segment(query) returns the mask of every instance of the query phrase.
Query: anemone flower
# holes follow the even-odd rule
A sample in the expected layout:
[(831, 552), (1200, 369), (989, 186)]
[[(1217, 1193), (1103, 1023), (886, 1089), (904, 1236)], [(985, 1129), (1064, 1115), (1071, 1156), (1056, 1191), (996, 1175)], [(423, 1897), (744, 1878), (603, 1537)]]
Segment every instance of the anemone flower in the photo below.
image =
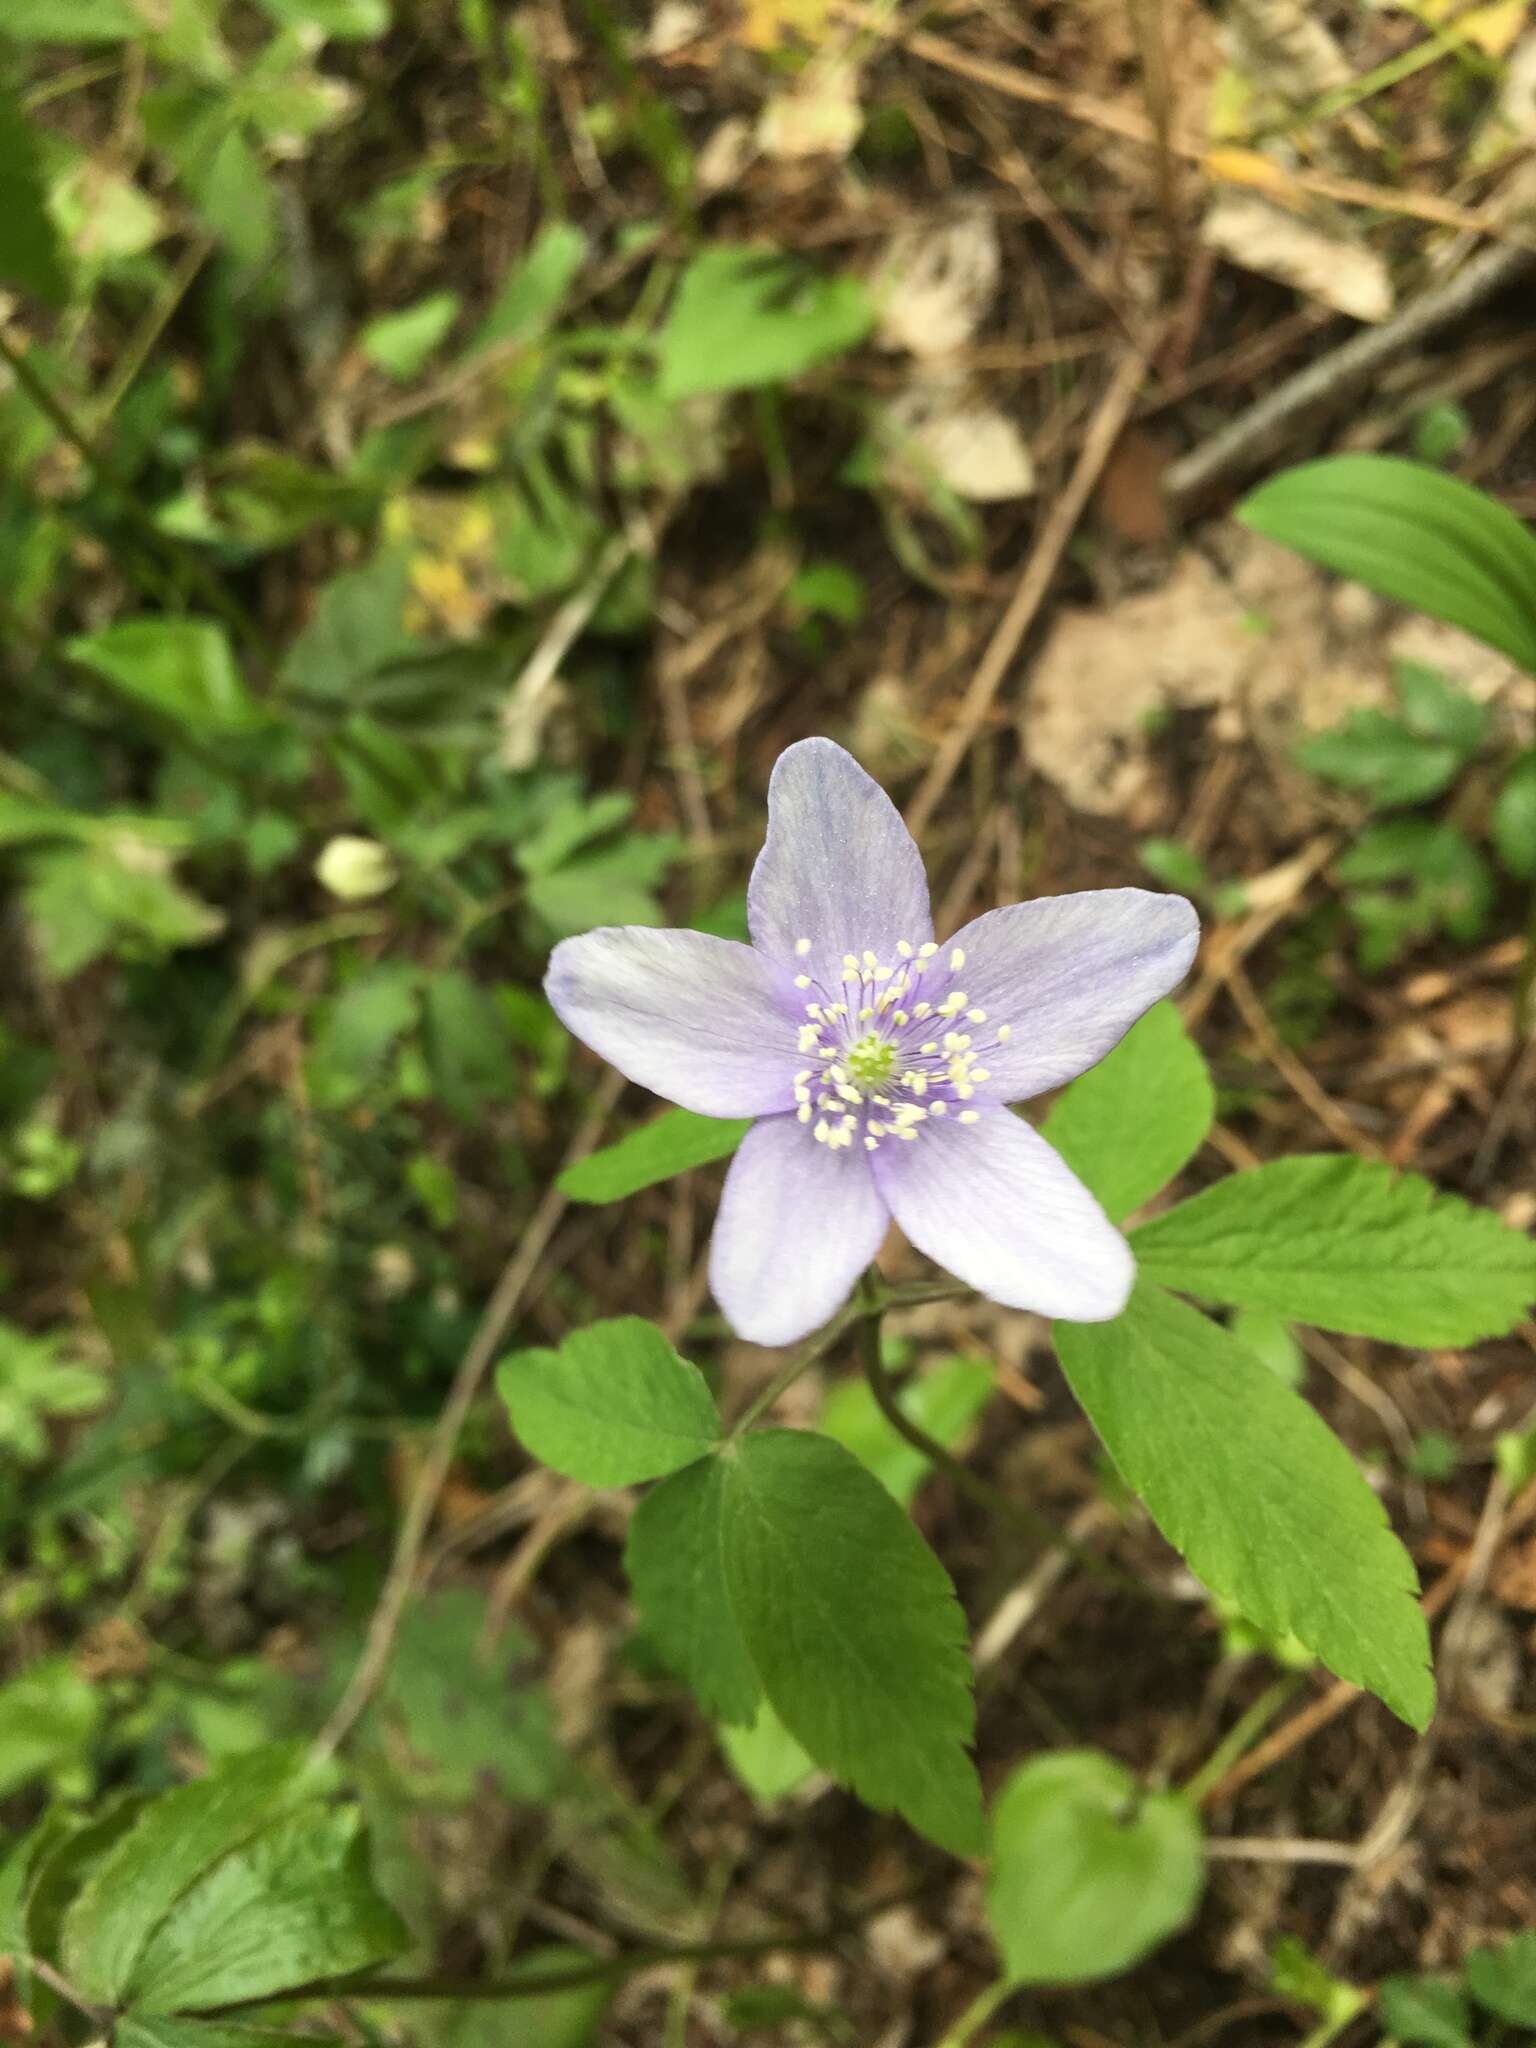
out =
[(606, 927), (558, 944), (545, 986), (556, 1013), (576, 1036), (638, 1085), (705, 1116), (756, 1119), (730, 1165), (711, 1249), (711, 1288), (738, 1334), (766, 1346), (792, 1343), (827, 1320), (877, 1253), (892, 1217), (917, 1249), (992, 1301), (1078, 1322), (1110, 1320), (1125, 1307), (1135, 1274), (1128, 1244), (1050, 1145), (1007, 1107), (1065, 1083), (1095, 1064), (1187, 972), (1198, 942), (1198, 916), (1186, 899), (1129, 888), (1067, 894), (991, 910), (936, 944), (922, 858), (889, 798), (843, 748), (817, 737), (787, 748), (770, 778), (767, 839), (752, 872), (748, 900), (750, 946), (688, 930)]

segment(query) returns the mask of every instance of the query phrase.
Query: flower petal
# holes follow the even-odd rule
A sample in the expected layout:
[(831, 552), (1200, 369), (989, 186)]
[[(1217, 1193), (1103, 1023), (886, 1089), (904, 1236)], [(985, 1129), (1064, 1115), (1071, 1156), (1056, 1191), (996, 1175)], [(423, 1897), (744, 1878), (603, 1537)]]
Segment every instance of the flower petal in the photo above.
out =
[(679, 1105), (707, 1116), (734, 1117), (771, 1113), (791, 1106), (798, 1059), (794, 1026), (774, 1003), (772, 969), (748, 946), (695, 932), (629, 926), (604, 928), (559, 943), (552, 954), (544, 988), (555, 1011), (570, 1031), (634, 1082)]
[(832, 1151), (793, 1117), (773, 1117), (757, 1123), (744, 1140), (729, 1169), (711, 1248), (711, 1290), (734, 1329), (746, 1340), (768, 1346), (792, 1344), (825, 1322), (846, 1299), (861, 1272), (874, 1258), (885, 1234), (889, 1216), (871, 1178), (868, 1153), (857, 1146)]
[(1136, 1273), (1130, 1248), (1090, 1193), (1032, 1127), (999, 1105), (982, 1107), (975, 1123), (928, 1119), (913, 1142), (884, 1142), (872, 1157), (876, 1185), (911, 1243), (952, 1274), (1004, 1305), (1083, 1322), (1110, 1320), (1124, 1310)]
[[(1076, 1077), (1107, 1054), (1146, 1010), (1178, 984), (1189, 968), (1199, 942), (1199, 920), (1193, 905), (1183, 898), (1126, 887), (1042, 898), (988, 912), (959, 931), (944, 950), (958, 947), (964, 955), (963, 971), (951, 977), (962, 984), (970, 1003), (986, 1011), (988, 1024), (973, 1034), (989, 1079), (977, 1092), (1003, 1102), (1022, 1101)], [(1006, 1045), (992, 1042), (998, 1025), (1010, 1028)]]
[(749, 922), (754, 944), (782, 967), (796, 961), (796, 941), (809, 937), (814, 942), (808, 967), (834, 979), (844, 953), (871, 950), (886, 964), (895, 964), (897, 940), (919, 944), (933, 936), (928, 891), (921, 856), (890, 798), (845, 750), (825, 738), (811, 738), (789, 747), (779, 758), (770, 780), (768, 837), (753, 869), (749, 889)]

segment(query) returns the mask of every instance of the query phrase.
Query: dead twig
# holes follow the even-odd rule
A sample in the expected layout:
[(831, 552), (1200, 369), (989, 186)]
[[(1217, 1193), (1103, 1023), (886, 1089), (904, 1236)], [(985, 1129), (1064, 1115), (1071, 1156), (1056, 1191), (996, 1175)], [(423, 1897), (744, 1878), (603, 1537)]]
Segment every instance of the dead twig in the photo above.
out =
[(1146, 360), (1139, 352), (1124, 355), (1089, 427), (1068, 485), (1053, 507), (1024, 566), (1016, 590), (994, 632), (951, 725), (906, 815), (913, 836), (920, 838), (992, 706), (1027, 631), (1034, 620), (1109, 455), (1134, 406), (1146, 374)]

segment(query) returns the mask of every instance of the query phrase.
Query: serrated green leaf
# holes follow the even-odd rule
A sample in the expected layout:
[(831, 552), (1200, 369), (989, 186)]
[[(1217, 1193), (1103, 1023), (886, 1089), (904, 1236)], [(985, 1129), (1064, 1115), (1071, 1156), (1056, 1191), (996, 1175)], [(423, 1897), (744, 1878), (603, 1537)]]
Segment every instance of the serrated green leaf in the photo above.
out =
[(69, 293), (69, 276), (57, 229), (47, 207), (37, 142), (12, 93), (0, 87), (0, 284), (10, 286), (50, 306), (62, 306)]
[[(827, 1398), (816, 1426), (859, 1459), (903, 1507), (908, 1505), (930, 1469), (932, 1461), (898, 1432), (879, 1409), (866, 1379), (861, 1377), (842, 1382)], [(929, 1436), (946, 1449), (957, 1448), (995, 1389), (994, 1368), (984, 1359), (955, 1356), (906, 1380), (896, 1397), (903, 1412)]]
[(705, 1456), (719, 1442), (720, 1424), (713, 1399), (699, 1369), (681, 1358), (661, 1331), (641, 1317), (604, 1320), (568, 1335), (557, 1352), (541, 1349), (512, 1354), (498, 1369), (498, 1385), (519, 1438), (536, 1457), (564, 1475), (596, 1487), (622, 1486), (671, 1474)]
[(664, 1662), (688, 1684), (705, 1710), (728, 1724), (751, 1722), (763, 1691), (731, 1607), (725, 1579), (722, 1545), (724, 1473), (721, 1461), (711, 1456), (672, 1475), (645, 1497), (630, 1522), (625, 1561), (644, 1631)]
[(783, 1724), (766, 1699), (762, 1699), (753, 1722), (743, 1726), (724, 1726), (720, 1732), (721, 1747), (733, 1772), (760, 1807), (770, 1810), (813, 1775), (816, 1766)]
[(1435, 1705), (1427, 1629), (1416, 1596), (1415, 1569), (1353, 1459), (1313, 1409), (1226, 1332), (1143, 1277), (1126, 1312), (1114, 1322), (1095, 1325), (1056, 1324), (1056, 1345), (1066, 1376), (1122, 1476), (1199, 1578), (1268, 1635), (1293, 1635), (1338, 1675), (1373, 1692), (1414, 1728), (1426, 1726)]
[(277, 1744), (235, 1759), (201, 1780), (181, 1786), (155, 1799), (100, 1863), (63, 1923), (62, 1956), (66, 1974), (87, 1996), (106, 2004), (122, 2003), (139, 1957), (159, 1925), (207, 1868), (316, 1789), (316, 1776), (301, 1744)]
[(108, 682), (129, 700), (173, 719), (198, 736), (248, 732), (262, 723), (265, 715), (246, 690), (223, 628), (212, 620), (185, 618), (128, 619), (67, 642), (67, 655)]
[(1416, 1347), (1456, 1346), (1507, 1333), (1521, 1321), (1536, 1292), (1536, 1243), (1492, 1214), (1438, 1189), (1421, 1177), (1348, 1155), (1306, 1155), (1279, 1160), (1228, 1177), (1136, 1230), (1132, 1242), (1144, 1277), (1211, 1303), (1270, 1311), (1293, 1321)]
[(1091, 1983), (1128, 1969), (1189, 1920), (1198, 1906), (1205, 1878), (1202, 1829), (1192, 1802), (1177, 1793), (1144, 1794), (1131, 1772), (1101, 1752), (1075, 1749), (1033, 1758), (1009, 1775), (992, 1813), (992, 1869), (987, 1894), (987, 1912), (1011, 1981), (1019, 1985)]
[(766, 1695), (788, 1730), (822, 1768), (879, 1811), (898, 1810), (917, 1830), (957, 1854), (975, 1853), (981, 1838), (980, 1788), (968, 1750), (975, 1723), (965, 1621), (946, 1571), (884, 1487), (837, 1443), (814, 1433), (766, 1429), (749, 1434), (722, 1456), (722, 1549), (730, 1606)]
[(693, 1168), (731, 1155), (751, 1128), (752, 1119), (718, 1119), (673, 1106), (614, 1143), (569, 1166), (558, 1178), (557, 1187), (569, 1200), (595, 1204), (613, 1202)]
[(1237, 516), (1249, 527), (1391, 599), (1462, 628), (1536, 674), (1536, 537), (1508, 510), (1485, 493), (1439, 471), (1394, 457), (1349, 453), (1300, 465), (1273, 478), (1243, 501)]
[(1159, 1191), (1186, 1165), (1205, 1141), (1214, 1118), (1215, 1097), (1206, 1063), (1171, 1002), (1161, 1002), (1147, 1012), (1106, 1058), (1071, 1084), (1054, 1104), (1041, 1132), (1097, 1197), (1116, 1223)]
[(307, 2048), (314, 2048), (315, 2037), (240, 2026), (234, 2022), (206, 2021), (168, 2016), (127, 2013), (117, 2023), (113, 2034), (114, 2048)]
[(1478, 2004), (1502, 2019), (1523, 2027), (1536, 2027), (1536, 1930), (1529, 1930), (1506, 1941), (1500, 1947), (1476, 1950), (1467, 1957), (1464, 1967), (1464, 1980)]
[(786, 381), (858, 344), (872, 326), (873, 310), (864, 287), (853, 277), (821, 277), (769, 244), (706, 243), (685, 269), (657, 344), (661, 395), (670, 400), (708, 392), (744, 390)]
[(1383, 1980), (1378, 1991), (1378, 2008), (1384, 2028), (1406, 2048), (1472, 2048), (1471, 2017), (1467, 2001), (1458, 1985), (1446, 1979), (1398, 1975)]
[(67, 44), (124, 41), (144, 35), (148, 23), (127, 0), (6, 0), (5, 12), (0, 19), (0, 43), (7, 37), (23, 42)]
[(161, 1922), (133, 1968), (127, 1996), (142, 2013), (187, 2011), (268, 1997), (317, 1979), (348, 1974), (397, 1955), (409, 1941), (399, 1918), (373, 1887), (357, 1809), (313, 1806), (288, 1814), (224, 1856), (178, 1900), (175, 1912)]
[(1510, 767), (1493, 807), (1490, 825), (1491, 840), (1506, 871), (1522, 880), (1536, 880), (1536, 747), (1519, 754)]

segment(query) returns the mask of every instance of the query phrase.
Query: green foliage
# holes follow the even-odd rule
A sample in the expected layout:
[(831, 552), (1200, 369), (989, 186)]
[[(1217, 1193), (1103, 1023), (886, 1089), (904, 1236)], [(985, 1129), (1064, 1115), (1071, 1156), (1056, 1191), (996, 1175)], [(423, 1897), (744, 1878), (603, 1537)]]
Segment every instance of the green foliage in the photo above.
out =
[(614, 1143), (567, 1167), (558, 1178), (557, 1187), (571, 1200), (586, 1203), (611, 1203), (700, 1165), (708, 1164), (732, 1154), (751, 1127), (751, 1119), (715, 1119), (672, 1106)]
[(0, 1449), (26, 1464), (35, 1464), (44, 1457), (48, 1446), (47, 1418), (86, 1415), (99, 1407), (107, 1397), (107, 1383), (100, 1372), (83, 1365), (66, 1362), (61, 1355), (65, 1339), (59, 1334), (36, 1338), (0, 1318)]
[(1385, 821), (1368, 828), (1333, 864), (1334, 877), (1346, 886), (1350, 911), (1360, 933), (1357, 957), (1366, 973), (1377, 974), (1397, 960), (1408, 947), (1443, 932), (1462, 943), (1472, 943), (1484, 934), (1493, 895), (1493, 879), (1486, 859), (1466, 836), (1450, 824), (1415, 818)]
[(1386, 596), (1459, 627), (1491, 645), (1533, 674), (1536, 666), (1536, 540), (1514, 515), (1485, 493), (1439, 471), (1392, 457), (1350, 453), (1303, 464), (1272, 479), (1244, 500), (1238, 515), (1249, 527)]
[(1038, 1756), (1011, 1772), (994, 1805), (987, 1910), (1010, 1981), (1020, 1985), (1094, 1982), (1128, 1969), (1194, 1916), (1205, 1881), (1202, 1831), (1194, 1806), (1178, 1793), (1146, 1794), (1126, 1768), (1095, 1750), (1071, 1750)]
[[(927, 1455), (902, 1437), (881, 1411), (865, 1378), (842, 1381), (827, 1397), (817, 1427), (858, 1458), (904, 1508), (909, 1504), (931, 1468)], [(951, 1452), (960, 1447), (995, 1389), (992, 1364), (983, 1359), (956, 1355), (909, 1377), (896, 1396), (902, 1411), (929, 1437)]]
[(379, 316), (365, 327), (358, 343), (367, 359), (393, 380), (406, 383), (416, 377), (441, 345), (457, 318), (461, 302), (457, 292), (445, 291), (430, 295), (397, 312)]
[(704, 393), (745, 390), (788, 380), (855, 347), (872, 325), (873, 311), (863, 286), (851, 277), (821, 278), (768, 244), (733, 245), (717, 242), (703, 247), (685, 269), (657, 344), (661, 396), (671, 400)]
[(1471, 2016), (1467, 2001), (1459, 1986), (1448, 1980), (1430, 1977), (1393, 1976), (1384, 1980), (1378, 1990), (1378, 2006), (1384, 2027), (1406, 2048), (1472, 2048)]
[(103, 1721), (104, 1701), (66, 1657), (40, 1659), (0, 1688), (0, 1797), (5, 1797), (42, 1777), (69, 1778)]
[(731, 1601), (723, 1552), (726, 1481), (724, 1461), (710, 1457), (672, 1474), (644, 1498), (631, 1521), (625, 1560), (643, 1630), (667, 1665), (687, 1683), (705, 1710), (731, 1725), (753, 1721), (764, 1691)]
[(1536, 1295), (1536, 1244), (1491, 1213), (1435, 1188), (1421, 1177), (1345, 1154), (1289, 1157), (1225, 1179), (1137, 1229), (1133, 1243), (1143, 1276), (1212, 1303), (1267, 1311), (1292, 1320), (1399, 1344), (1432, 1346), (1468, 1344), (1515, 1328)]
[(534, 1455), (565, 1475), (593, 1486), (622, 1486), (674, 1473), (713, 1450), (721, 1434), (714, 1403), (699, 1369), (682, 1359), (655, 1325), (635, 1316), (602, 1321), (571, 1333), (557, 1350), (524, 1351), (501, 1362), (497, 1382), (517, 1434)]
[(53, 306), (63, 303), (69, 289), (68, 271), (55, 224), (47, 209), (45, 190), (36, 139), (11, 93), (0, 86), (0, 282)]
[(1112, 1219), (1118, 1222), (1160, 1190), (1190, 1161), (1207, 1137), (1215, 1114), (1215, 1095), (1203, 1056), (1185, 1031), (1175, 1006), (1165, 1001), (1148, 1012), (1104, 1060), (1071, 1084), (1053, 1106), (1042, 1133), (1097, 1196)]
[(755, 1718), (748, 1723), (721, 1727), (721, 1746), (734, 1773), (760, 1807), (771, 1811), (815, 1773), (812, 1760), (784, 1725), (766, 1699), (759, 1701)]
[(247, 733), (262, 723), (262, 712), (247, 692), (223, 628), (205, 619), (130, 619), (72, 639), (65, 648), (70, 658), (106, 681), (132, 703), (176, 722), (198, 737)]
[(958, 1854), (974, 1852), (980, 1835), (980, 1792), (967, 1749), (974, 1721), (964, 1621), (946, 1572), (884, 1488), (839, 1445), (814, 1434), (767, 1429), (747, 1435), (722, 1457), (719, 1538), (730, 1607), (765, 1694), (786, 1726), (816, 1762), (878, 1810), (897, 1809), (921, 1832)]
[(1522, 2027), (1536, 2027), (1536, 1930), (1529, 1930), (1506, 1940), (1500, 1947), (1477, 1949), (1467, 1957), (1464, 1969), (1466, 1986), (1477, 2003), (1500, 2019)]
[(1305, 741), (1297, 749), (1297, 761), (1312, 774), (1357, 792), (1382, 809), (1420, 803), (1444, 791), (1480, 748), (1486, 735), (1487, 717), (1484, 708), (1435, 670), (1416, 663), (1398, 662), (1393, 677), (1399, 704), (1399, 715), (1368, 709), (1354, 711), (1339, 727)]
[(1413, 1727), (1426, 1726), (1434, 1705), (1426, 1626), (1417, 1603), (1414, 1568), (1353, 1460), (1314, 1411), (1246, 1350), (1196, 1311), (1151, 1284), (1146, 1267), (1130, 1306), (1114, 1323), (1056, 1326), (1057, 1349), (1068, 1379), (1120, 1473), (1200, 1579), (1269, 1635), (1293, 1634), (1337, 1674), (1374, 1692)]
[(1509, 873), (1523, 880), (1536, 880), (1536, 747), (1520, 753), (1511, 765), (1495, 802), (1490, 822), (1491, 837), (1499, 858)]

